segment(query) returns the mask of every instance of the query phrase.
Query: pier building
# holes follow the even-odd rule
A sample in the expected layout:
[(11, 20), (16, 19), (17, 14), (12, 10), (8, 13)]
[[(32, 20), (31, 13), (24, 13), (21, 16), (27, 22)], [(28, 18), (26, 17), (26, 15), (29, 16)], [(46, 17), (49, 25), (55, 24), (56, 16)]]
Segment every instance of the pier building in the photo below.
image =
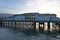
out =
[(28, 30), (32, 29), (37, 30), (41, 30), (42, 29), (46, 31), (49, 30), (51, 31), (57, 29), (55, 30), (59, 30), (60, 28), (60, 20), (57, 16), (56, 18), (56, 14), (46, 14), (34, 13), (24, 13), (22, 14), (16, 14), (12, 16), (4, 18), (3, 20), (0, 20), (0, 24), (4, 27), (17, 28), (23, 30), (30, 29)]

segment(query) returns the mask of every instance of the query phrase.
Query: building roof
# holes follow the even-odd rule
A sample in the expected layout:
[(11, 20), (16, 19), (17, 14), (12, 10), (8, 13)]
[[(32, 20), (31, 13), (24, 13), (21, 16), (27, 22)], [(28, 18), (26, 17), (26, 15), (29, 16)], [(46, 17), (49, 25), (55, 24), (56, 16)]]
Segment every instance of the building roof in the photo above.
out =
[(58, 21), (59, 20), (56, 16), (56, 14), (45, 14), (33, 13), (24, 13), (22, 14), (16, 14), (11, 17), (6, 19), (7, 20), (12, 20), (21, 21), (25, 21), (25, 16), (35, 16), (35, 20), (33, 21), (51, 21), (49, 20), (54, 21)]
[(19, 16), (30, 15), (35, 15), (46, 16), (56, 16), (56, 14), (50, 14), (44, 13), (46, 14), (34, 13), (25, 13), (21, 14), (16, 14), (12, 16)]

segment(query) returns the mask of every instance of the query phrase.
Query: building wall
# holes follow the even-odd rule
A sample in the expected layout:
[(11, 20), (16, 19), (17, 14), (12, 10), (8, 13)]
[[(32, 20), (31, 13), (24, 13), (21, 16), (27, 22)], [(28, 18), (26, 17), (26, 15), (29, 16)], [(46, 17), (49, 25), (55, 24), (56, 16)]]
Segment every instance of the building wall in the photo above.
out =
[[(7, 20), (11, 20), (22, 21), (31, 21), (29, 20), (33, 21), (31, 20), (36, 21), (46, 21), (53, 20), (54, 21), (58, 19), (55, 14), (44, 14), (32, 13), (27, 13), (23, 14), (17, 14), (12, 16), (12, 18), (7, 18)], [(28, 17), (29, 17), (29, 18), (28, 19)]]

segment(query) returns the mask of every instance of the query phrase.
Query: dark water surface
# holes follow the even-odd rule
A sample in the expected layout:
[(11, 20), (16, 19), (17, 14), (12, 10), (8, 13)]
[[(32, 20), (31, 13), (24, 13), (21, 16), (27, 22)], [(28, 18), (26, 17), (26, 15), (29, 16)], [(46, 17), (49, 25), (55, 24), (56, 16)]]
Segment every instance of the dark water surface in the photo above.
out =
[(32, 32), (28, 31), (21, 31), (8, 28), (4, 28), (0, 27), (0, 40), (60, 40), (60, 33), (54, 32), (50, 33), (52, 32), (36, 32), (30, 31)]

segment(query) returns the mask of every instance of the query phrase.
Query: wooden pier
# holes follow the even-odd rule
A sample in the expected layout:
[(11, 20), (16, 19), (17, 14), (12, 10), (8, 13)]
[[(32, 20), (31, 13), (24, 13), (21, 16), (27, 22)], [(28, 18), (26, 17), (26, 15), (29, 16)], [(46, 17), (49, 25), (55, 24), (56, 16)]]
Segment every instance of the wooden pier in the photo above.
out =
[(14, 16), (3, 19), (0, 19), (0, 26), (3, 27), (13, 28), (23, 30), (31, 30), (32, 29), (37, 31), (41, 30), (48, 31), (60, 30), (60, 22), (59, 18), (57, 18), (55, 14), (45, 14), (33, 13), (34, 14), (30, 13), (25, 13), (27, 14), (18, 14), (20, 15), (16, 14), (18, 15), (12, 15)]
[(3, 27), (13, 28), (23, 30), (28, 30), (32, 29), (38, 31), (40, 30), (49, 31), (47, 30), (51, 31), (56, 30), (60, 30), (60, 21), (58, 22), (59, 21), (55, 22), (48, 22), (44, 21), (46, 22), (40, 21), (42, 22), (34, 21), (18, 21), (6, 20), (1, 20), (0, 22), (0, 26)]

